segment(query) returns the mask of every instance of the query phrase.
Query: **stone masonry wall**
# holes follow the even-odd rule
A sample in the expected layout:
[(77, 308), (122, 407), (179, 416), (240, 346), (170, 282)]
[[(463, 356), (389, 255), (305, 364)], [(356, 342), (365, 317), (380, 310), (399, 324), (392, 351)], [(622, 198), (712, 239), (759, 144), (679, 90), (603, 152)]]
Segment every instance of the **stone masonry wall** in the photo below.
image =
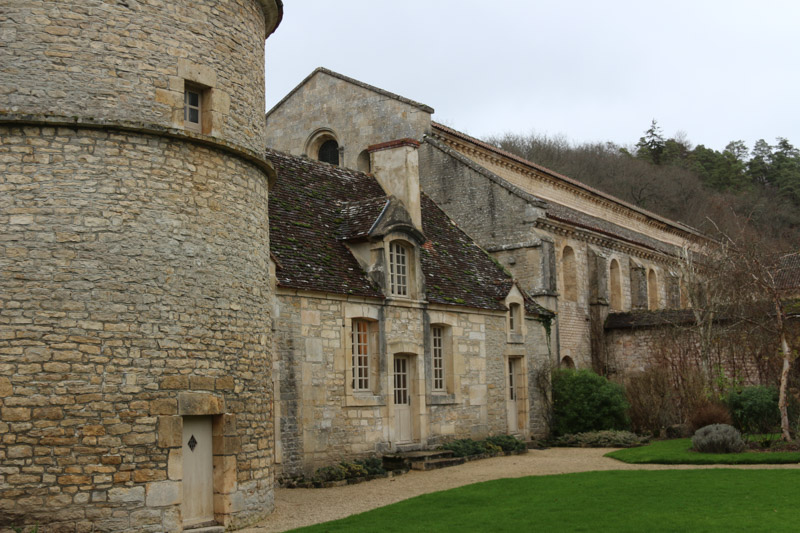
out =
[(220, 2), (214, 0), (110, 2), (99, 0), (64, 3), (39, 0), (13, 0), (4, 4), (0, 20), (0, 114), (47, 115), (117, 121), (122, 120), (165, 127), (183, 127), (183, 92), (186, 79), (212, 88), (212, 98), (216, 120), (212, 135), (261, 153), (264, 135), (264, 61), (265, 15), (261, 2), (253, 0), (232, 0)]
[[(366, 302), (360, 303), (329, 297), (279, 293), (280, 309), (277, 334), (281, 364), (281, 438), (284, 458), (279, 471), (284, 476), (313, 473), (316, 468), (343, 460), (368, 456), (394, 449), (395, 440), (392, 418), (392, 356), (397, 353), (414, 354), (411, 360), (416, 376), (412, 406), (417, 417), (414, 440), (423, 444), (433, 445), (455, 438), (478, 438), (507, 432), (504, 355), (507, 343), (505, 314), (479, 312), (456, 307), (429, 310), (413, 305), (384, 305)], [(379, 383), (373, 395), (361, 396), (347, 391), (351, 320), (358, 317), (375, 318), (380, 329)], [(432, 323), (448, 325), (452, 338), (453, 391), (443, 395), (431, 394), (426, 376), (430, 354), (424, 331)], [(522, 353), (532, 357), (546, 354), (543, 329), (535, 322), (536, 328), (531, 328)]]
[[(263, 157), (263, 40), (279, 22), (282, 6), (273, 0), (104, 2), (10, 1), (0, 11), (0, 466), (0, 528), (39, 525), (41, 531), (180, 531), (184, 517), (183, 419), (202, 415), (211, 425), (213, 484), (205, 494), (213, 497), (213, 516), (221, 525), (236, 527), (272, 510), (272, 460), (268, 182), (275, 175)], [(183, 132), (183, 84), (196, 83), (206, 89), (202, 112), (211, 119), (201, 133)]]
[[(323, 72), (317, 72), (289, 98), (271, 111), (267, 118), (267, 146), (296, 155), (304, 155), (304, 149), (311, 134), (323, 127), (334, 131), (344, 158), (340, 165), (349, 168), (357, 169), (357, 157), (371, 145), (406, 138), (421, 140), (422, 135), (430, 131), (430, 113), (416, 106), (387, 96)], [(305, 154), (316, 159), (316, 154)]]
[(271, 422), (267, 415), (270, 398), (268, 360), (269, 315), (267, 182), (262, 170), (214, 150), (162, 138), (120, 132), (61, 128), (0, 128), (0, 231), (0, 382), (3, 392), (0, 402), (0, 524), (59, 522), (52, 531), (84, 530), (91, 524), (100, 531), (158, 531), (180, 529), (180, 414), (207, 414), (187, 411), (178, 398), (182, 391), (202, 391), (221, 404), (208, 414), (229, 414), (219, 434), (234, 477), (217, 492), (230, 517), (260, 515), (271, 509)]

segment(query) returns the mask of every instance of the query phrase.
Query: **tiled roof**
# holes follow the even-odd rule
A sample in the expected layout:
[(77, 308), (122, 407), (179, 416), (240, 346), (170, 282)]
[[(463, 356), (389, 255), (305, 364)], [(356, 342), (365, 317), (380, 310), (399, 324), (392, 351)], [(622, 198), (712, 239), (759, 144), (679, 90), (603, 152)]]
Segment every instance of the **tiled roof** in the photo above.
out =
[(270, 193), (269, 204), (270, 216), (271, 250), (278, 259), (277, 279), (279, 286), (290, 288), (382, 298), (383, 294), (371, 281), (343, 243), (339, 242), (335, 236), (342, 221), (341, 212), (343, 201), (360, 197), (375, 198), (385, 194), (375, 180), (365, 180), (361, 174), (329, 165), (290, 156), (269, 150), (267, 154), (280, 178)]
[(422, 195), (423, 221), (423, 233), (429, 238), (422, 246), (421, 264), (425, 275), (427, 298), (430, 302), (446, 304), (459, 304), (471, 307), (491, 309), (506, 309), (502, 301), (506, 297), (511, 286), (511, 280), (501, 268), (439, 209), (427, 196)]
[(389, 199), (385, 195), (380, 197), (357, 201), (345, 202), (341, 205), (341, 217), (342, 221), (338, 228), (337, 235), (338, 239), (347, 240), (367, 237), (386, 208), (389, 204)]
[(604, 325), (606, 330), (635, 328), (644, 327), (655, 327), (669, 325), (685, 325), (694, 322), (694, 315), (690, 309), (683, 309), (681, 310), (644, 310), (614, 313), (610, 313), (607, 318)]
[(777, 285), (780, 289), (789, 290), (800, 289), (800, 252), (781, 257), (780, 268), (776, 278)]
[[(278, 180), (270, 195), (271, 248), (280, 265), (277, 271), (279, 287), (370, 297), (384, 298), (380, 288), (374, 285), (345, 245), (343, 239), (366, 238), (390, 201), (376, 180), (370, 175), (269, 150), (266, 154), (278, 172)], [(427, 239), (421, 247), (421, 263), (426, 285), (428, 302), (505, 311), (503, 302), (513, 282), (509, 275), (448, 218), (430, 199), (422, 195), (422, 231)], [(532, 314), (550, 314), (532, 302), (525, 307)]]
[(548, 202), (546, 213), (547, 218), (564, 222), (610, 236), (657, 251), (675, 256), (680, 253), (680, 249), (676, 246), (663, 242), (640, 233), (618, 225), (553, 202)]
[(639, 213), (647, 217), (694, 235), (703, 236), (697, 230), (685, 224), (662, 217), (654, 213), (624, 201), (614, 196), (587, 185), (579, 181), (532, 162), (473, 137), (438, 123), (432, 122), (432, 128), (481, 147), (502, 157), (510, 159), (521, 165), (558, 179), (578, 188)]

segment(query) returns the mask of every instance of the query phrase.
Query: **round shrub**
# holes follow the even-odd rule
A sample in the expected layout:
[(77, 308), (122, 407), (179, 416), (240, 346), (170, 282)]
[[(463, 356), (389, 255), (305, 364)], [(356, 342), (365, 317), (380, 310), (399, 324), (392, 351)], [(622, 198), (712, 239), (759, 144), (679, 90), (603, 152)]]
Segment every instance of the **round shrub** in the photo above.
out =
[(733, 419), (733, 425), (746, 434), (768, 434), (777, 431), (780, 425), (780, 412), (778, 406), (778, 390), (772, 387), (760, 386), (744, 387), (741, 391), (732, 391), (727, 398), (727, 403)]
[(626, 412), (629, 407), (623, 387), (610, 381), (588, 370), (563, 369), (554, 371), (552, 381), (553, 431), (555, 436), (604, 430), (623, 430), (629, 428), (629, 421)]
[(713, 424), (699, 429), (692, 438), (693, 449), (698, 452), (707, 453), (737, 453), (745, 450), (745, 444), (741, 437), (741, 433), (732, 426), (725, 424)]

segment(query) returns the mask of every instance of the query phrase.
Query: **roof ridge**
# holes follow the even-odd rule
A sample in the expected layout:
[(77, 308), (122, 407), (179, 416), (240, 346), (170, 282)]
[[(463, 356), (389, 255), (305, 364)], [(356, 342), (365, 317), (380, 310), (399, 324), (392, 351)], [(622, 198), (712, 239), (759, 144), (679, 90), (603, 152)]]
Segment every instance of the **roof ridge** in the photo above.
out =
[(279, 107), (304, 85), (315, 75), (319, 73), (323, 73), (337, 78), (341, 80), (383, 95), (418, 108), (430, 114), (434, 114), (434, 109), (429, 106), (402, 96), (344, 75), (324, 67), (318, 67), (307, 76), (270, 109), (266, 113), (266, 119)]
[(653, 219), (691, 234), (705, 238), (707, 237), (694, 228), (678, 221), (672, 220), (630, 203), (586, 184), (580, 181), (532, 162), (520, 156), (511, 153), (464, 133), (439, 123), (432, 120), (431, 124), (434, 129), (438, 129), (455, 136), (476, 144), (499, 155), (509, 158), (523, 165), (527, 166), (573, 185)]

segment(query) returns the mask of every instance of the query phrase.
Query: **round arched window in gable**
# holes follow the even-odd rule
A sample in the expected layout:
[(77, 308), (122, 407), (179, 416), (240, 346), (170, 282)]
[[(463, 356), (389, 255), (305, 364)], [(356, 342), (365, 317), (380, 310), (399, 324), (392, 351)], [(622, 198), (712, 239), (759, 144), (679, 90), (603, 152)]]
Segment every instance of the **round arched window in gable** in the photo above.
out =
[(321, 144), (319, 149), (318, 156), (319, 161), (338, 166), (339, 164), (339, 146), (336, 140), (330, 139)]

